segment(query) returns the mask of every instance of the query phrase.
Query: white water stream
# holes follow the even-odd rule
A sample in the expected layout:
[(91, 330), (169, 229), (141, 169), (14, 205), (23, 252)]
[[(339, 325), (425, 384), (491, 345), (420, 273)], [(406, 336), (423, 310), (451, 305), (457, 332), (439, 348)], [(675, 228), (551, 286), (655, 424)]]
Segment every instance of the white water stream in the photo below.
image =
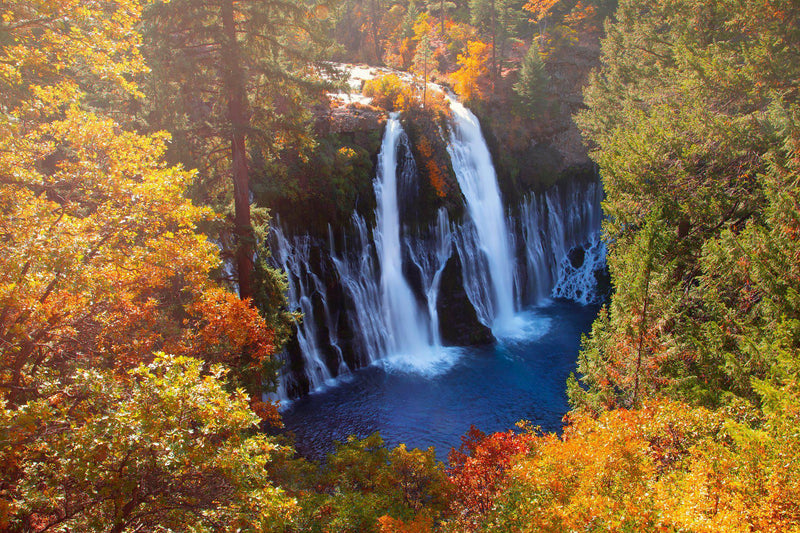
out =
[[(476, 287), (483, 284), (477, 278), (481, 269), (474, 264), (486, 260), (491, 299), (487, 299), (473, 290), (470, 296), (475, 306), (480, 306), (479, 315), (493, 328), (506, 329), (513, 320), (515, 311), (514, 294), (514, 277), (515, 259), (510, 245), (509, 232), (495, 172), (490, 153), (482, 134), (477, 117), (457, 101), (451, 98), (450, 105), (455, 117), (448, 150), (459, 185), (466, 201), (466, 206), (477, 236), (477, 250), (470, 250), (472, 254), (462, 254), (462, 260), (471, 265), (466, 276), (474, 278), (467, 281), (468, 286)], [(483, 257), (475, 257), (474, 252), (482, 253)]]
[[(389, 117), (379, 153), (374, 189), (377, 202), (374, 228), (356, 213), (337, 251), (332, 228), (327, 242), (314, 242), (307, 236), (287, 237), (278, 225), (272, 229), (273, 264), (288, 273), (290, 310), (300, 310), (305, 317), (297, 327), (297, 342), (302, 360), (302, 374), (283, 368), (276, 399), (286, 400), (306, 390), (319, 390), (357, 367), (379, 363), (391, 369), (433, 375), (450, 369), (459, 356), (459, 349), (441, 347), (437, 307), (442, 271), (455, 249), (459, 255), (465, 292), (482, 322), (491, 327), (496, 336), (513, 342), (527, 336), (539, 336), (548, 326), (519, 309), (555, 297), (586, 303), (597, 301), (595, 272), (605, 264), (605, 247), (599, 239), (601, 186), (597, 183), (574, 183), (554, 188), (544, 194), (530, 194), (523, 199), (512, 219), (503, 205), (491, 157), (476, 117), (456, 100), (450, 100), (454, 116), (448, 150), (467, 209), (463, 223), (452, 224), (443, 208), (438, 213), (436, 223), (423, 236), (411, 234), (403, 223), (403, 206), (409, 206), (404, 188), (418, 179), (408, 140), (396, 115)], [(343, 308), (332, 309), (329, 303), (330, 284), (339, 285), (339, 295), (346, 300)], [(320, 247), (320, 255), (328, 258), (327, 268), (318, 261), (312, 264), (310, 248)], [(416, 270), (416, 287), (412, 287), (406, 274)], [(340, 313), (344, 315), (350, 333), (341, 331)]]
[(387, 123), (378, 163), (377, 178), (375, 188), (378, 204), (374, 237), (381, 268), (380, 284), (386, 336), (388, 344), (388, 355), (412, 358), (431, 349), (434, 344), (434, 336), (431, 330), (431, 321), (428, 317), (428, 310), (423, 310), (419, 305), (403, 273), (400, 218), (398, 197), (397, 154), (403, 131), (396, 113), (392, 115)]

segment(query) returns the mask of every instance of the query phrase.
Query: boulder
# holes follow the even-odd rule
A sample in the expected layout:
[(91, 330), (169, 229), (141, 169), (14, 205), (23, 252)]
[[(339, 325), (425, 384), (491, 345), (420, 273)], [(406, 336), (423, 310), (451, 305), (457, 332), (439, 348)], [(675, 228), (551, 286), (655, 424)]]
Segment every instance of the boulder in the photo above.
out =
[(454, 252), (448, 260), (442, 273), (437, 302), (437, 310), (442, 341), (444, 345), (459, 346), (493, 344), (496, 340), (489, 327), (480, 322), (475, 309), (464, 289), (462, 267), (459, 255)]

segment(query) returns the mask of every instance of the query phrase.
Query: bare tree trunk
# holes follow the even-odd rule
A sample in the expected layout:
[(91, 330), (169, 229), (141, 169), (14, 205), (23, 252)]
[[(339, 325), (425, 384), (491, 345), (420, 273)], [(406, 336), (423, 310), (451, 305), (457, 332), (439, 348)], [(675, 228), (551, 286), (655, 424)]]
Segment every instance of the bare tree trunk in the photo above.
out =
[(496, 47), (497, 21), (496, 7), (495, 0), (492, 0), (491, 5), (492, 42), (492, 94), (494, 94), (496, 90), (496, 85), (498, 70), (497, 66)]
[(425, 43), (424, 58), (424, 68), (423, 91), (423, 98), (422, 107), (425, 108), (426, 106), (427, 85), (428, 81), (428, 45), (427, 38)]
[(646, 275), (644, 295), (644, 300), (641, 319), (639, 327), (639, 334), (637, 350), (636, 367), (634, 377), (634, 387), (632, 405), (634, 408), (638, 407), (640, 375), (642, 363), (643, 351), (649, 300), (649, 290), (651, 274), (651, 268), (648, 263)]
[(226, 39), (223, 48), (223, 57), (226, 69), (224, 80), (231, 133), (232, 176), (234, 187), (234, 228), (237, 239), (236, 258), (240, 297), (244, 299), (252, 297), (254, 293), (253, 284), (254, 264), (253, 260), (254, 246), (254, 238), (250, 215), (250, 199), (249, 172), (246, 149), (246, 134), (249, 124), (246, 97), (243, 84), (243, 74), (240, 61), (233, 7), (233, 0), (223, 0), (221, 6), (223, 28)]

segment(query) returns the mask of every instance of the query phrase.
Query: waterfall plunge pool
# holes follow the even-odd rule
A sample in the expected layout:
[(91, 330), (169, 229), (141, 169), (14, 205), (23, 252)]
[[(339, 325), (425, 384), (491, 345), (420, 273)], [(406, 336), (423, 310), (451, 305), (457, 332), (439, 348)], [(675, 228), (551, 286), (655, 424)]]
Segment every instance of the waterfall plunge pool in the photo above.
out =
[(345, 441), (350, 434), (364, 438), (377, 430), (390, 448), (404, 442), (409, 448), (427, 448), (434, 445), (439, 460), (445, 460), (451, 448), (460, 446), (461, 438), (472, 425), (487, 433), (512, 429), (517, 421), (525, 419), (547, 431), (560, 431), (563, 417), (567, 411), (566, 378), (575, 368), (581, 335), (588, 332), (599, 307), (562, 300), (527, 309), (519, 318), (520, 327), (498, 334), (503, 336), (496, 345), (483, 347), (450, 347), (436, 357), (393, 356), (340, 379), (336, 386), (324, 388), (292, 403), (283, 413), (286, 431), (294, 434), (298, 451), (308, 458), (321, 459), (334, 449), (334, 441)]

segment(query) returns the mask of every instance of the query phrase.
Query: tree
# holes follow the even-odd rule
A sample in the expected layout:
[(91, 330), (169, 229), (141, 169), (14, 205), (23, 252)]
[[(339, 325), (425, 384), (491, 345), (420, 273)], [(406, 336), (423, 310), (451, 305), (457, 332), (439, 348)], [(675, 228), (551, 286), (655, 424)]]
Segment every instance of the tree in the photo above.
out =
[(491, 40), (491, 66), (490, 70), (493, 92), (496, 84), (498, 71), (497, 53), (498, 37), (498, 21), (499, 15), (498, 11), (503, 9), (505, 0), (470, 0), (470, 4), (471, 20), (472, 24), (482, 29), (484, 33), (489, 35)]
[(490, 69), (487, 65), (490, 60), (490, 45), (480, 41), (469, 41), (463, 54), (458, 55), (459, 69), (452, 74), (455, 92), (468, 102), (472, 98), (481, 98), (488, 92), (485, 87), (490, 76)]
[[(383, 60), (386, 42), (393, 30), (391, 22), (395, 19), (395, 7), (399, 4), (384, 0), (345, 0), (334, 4), (335, 37), (336, 41), (344, 46), (348, 54), (345, 60), (350, 61), (360, 61), (372, 64), (381, 64)], [(413, 11), (415, 17), (416, 11), (413, 1), (408, 7), (408, 11)]]
[[(323, 33), (315, 28), (320, 22), (314, 14), (325, 12), (316, 3), (305, 5), (280, 0), (235, 2), (231, 0), (209, 3), (196, 0), (155, 2), (145, 13), (147, 58), (154, 68), (149, 94), (152, 103), (148, 120), (152, 127), (170, 130), (187, 151), (183, 162), (199, 168), (205, 188), (228, 199), (227, 187), (219, 183), (233, 183), (233, 221), (235, 240), (235, 259), (240, 297), (253, 298), (256, 290), (254, 275), (257, 238), (251, 218), (252, 175), (265, 172), (289, 145), (299, 150), (312, 144), (307, 102), (311, 94), (321, 96), (325, 84), (317, 82), (311, 64)], [(254, 167), (250, 154), (258, 154), (259, 167)]]
[(402, 444), (392, 449), (386, 447), (380, 435), (376, 433), (361, 440), (352, 435), (344, 442), (335, 442), (335, 451), (321, 464), (311, 463), (303, 459), (286, 456), (270, 463), (269, 468), (281, 481), (287, 492), (298, 499), (299, 509), (293, 520), (294, 530), (311, 530), (338, 531), (350, 533), (396, 531), (430, 531), (432, 526), (448, 516), (448, 505), (453, 487), (448, 481), (442, 464), (437, 461), (433, 447), (426, 450), (408, 449)]
[(521, 11), (513, 0), (469, 0), (471, 23), (478, 28), (480, 33), (488, 38), (491, 46), (491, 55), (490, 70), (492, 85), (492, 92), (496, 92), (496, 87), (501, 68), (501, 64), (504, 59), (506, 51), (506, 46), (510, 38), (515, 35), (517, 26), (521, 19)]
[[(155, 470), (146, 471), (142, 479), (124, 469), (139, 460), (161, 470), (146, 443), (191, 420), (166, 409), (150, 428), (135, 426), (165, 402), (172, 384), (179, 395), (201, 389), (212, 403), (227, 399), (220, 371), (201, 380), (198, 375), (204, 364), (221, 363), (237, 368), (237, 380), (257, 396), (250, 402), (266, 416), (274, 416), (274, 409), (259, 402), (264, 380), (270, 378), (276, 335), (251, 305), (213, 284), (209, 273), (218, 266), (217, 248), (197, 228), (215, 218), (212, 212), (187, 200), (184, 193), (194, 173), (162, 163), (169, 135), (162, 133), (143, 135), (126, 130), (140, 93), (132, 79), (146, 68), (139, 53), (139, 3), (128, 0), (83, 2), (32, 0), (10, 4), (3, 15), (0, 67), (0, 234), (0, 469), (0, 529), (31, 530), (69, 522), (76, 529), (123, 527), (119, 521), (152, 503)], [(237, 444), (249, 446), (237, 433), (256, 419), (251, 412), (243, 413), (242, 394), (237, 392), (229, 420), (216, 411), (197, 423), (212, 430), (207, 435), (233, 443), (226, 454), (227, 465), (199, 461), (197, 470), (180, 479), (162, 479), (183, 497), (225, 469), (236, 471)], [(157, 377), (139, 365), (152, 362), (159, 349), (206, 360), (178, 364)], [(246, 491), (228, 492), (237, 483), (231, 480), (216, 503), (229, 510), (256, 500)], [(192, 447), (188, 433), (183, 431), (170, 445)], [(261, 449), (248, 451), (254, 462), (266, 457)], [(124, 430), (114, 425), (124, 419), (135, 425)], [(162, 510), (141, 520), (162, 520)], [(91, 469), (96, 463), (123, 470)], [(126, 371), (139, 367), (134, 377)]]
[[(209, 320), (198, 305), (219, 290), (210, 281), (208, 272), (218, 264), (214, 246), (196, 228), (213, 216), (208, 210), (196, 207), (182, 196), (192, 173), (162, 164), (167, 136), (161, 133), (145, 136), (125, 131), (111, 119), (84, 109), (86, 97), (80, 87), (97, 87), (107, 102), (125, 101), (139, 94), (128, 78), (143, 68), (134, 29), (140, 11), (135, 3), (110, 1), (87, 5), (85, 9), (46, 2), (17, 3), (18, 10), (6, 14), (5, 23), (12, 39), (3, 48), (3, 123), (7, 124), (0, 139), (0, 203), (3, 233), (0, 275), (0, 334), (2, 338), (0, 384), (12, 405), (37, 396), (39, 374), (69, 375), (76, 367), (95, 365), (125, 367), (150, 357), (151, 351), (169, 345), (176, 349), (187, 345), (190, 325)], [(253, 323), (255, 336), (262, 357), (274, 347), (264, 321)], [(231, 344), (218, 355), (229, 362), (239, 359), (243, 346)], [(119, 42), (118, 35), (131, 36)], [(116, 13), (109, 21), (105, 13)]]
[[(604, 67), (593, 77), (585, 93), (589, 109), (579, 114), (578, 121), (589, 140), (598, 146), (593, 154), (600, 166), (606, 193), (604, 232), (610, 244), (608, 263), (617, 291), (580, 361), (589, 389), (604, 397), (611, 392), (626, 403), (645, 387), (651, 394), (666, 393), (711, 405), (727, 403), (734, 395), (758, 402), (750, 383), (752, 377), (763, 378), (767, 364), (739, 348), (730, 333), (740, 329), (740, 321), (750, 322), (753, 305), (744, 301), (720, 324), (721, 309), (712, 292), (703, 290), (703, 280), (723, 276), (714, 285), (716, 293), (726, 295), (743, 290), (727, 269), (723, 275), (701, 258), (729, 231), (737, 235), (749, 224), (763, 220), (768, 206), (763, 179), (779, 148), (787, 142), (787, 128), (775, 117), (793, 114), (800, 61), (791, 44), (797, 38), (796, 11), (779, 4), (680, 1), (654, 7), (634, 1), (623, 1), (603, 43)], [(655, 266), (645, 285), (636, 281), (649, 234), (655, 246), (646, 254)], [(765, 8), (768, 16), (757, 21), (747, 14)], [(641, 366), (625, 364), (642, 354)], [(632, 371), (647, 369), (647, 377), (639, 373), (638, 385)], [(748, 35), (759, 35), (764, 38), (752, 42)], [(646, 327), (634, 316), (650, 322)], [(642, 297), (648, 302), (646, 317)]]
[(506, 487), (510, 469), (517, 457), (528, 452), (533, 441), (531, 433), (517, 434), (512, 431), (494, 433), (488, 436), (473, 426), (467, 434), (462, 437), (462, 445), (457, 449), (453, 448), (449, 455), (448, 475), (456, 490), (450, 505), (453, 513), (458, 519), (458, 527), (470, 531), (480, 530), (481, 523), (493, 506), (496, 498)]
[(541, 113), (547, 93), (547, 87), (550, 81), (544, 62), (538, 49), (538, 45), (534, 43), (530, 47), (523, 60), (521, 67), (518, 81), (514, 84), (513, 89), (529, 112), (535, 116)]
[(547, 26), (547, 19), (553, 9), (561, 0), (529, 0), (522, 8), (530, 13), (532, 22), (537, 23), (539, 27), (539, 32), (540, 36), (546, 32)]
[(422, 75), (423, 81), (423, 88), (422, 106), (425, 107), (427, 99), (427, 88), (429, 77), (429, 73), (432, 69), (431, 62), (431, 57), (432, 53), (430, 37), (431, 26), (425, 13), (419, 17), (417, 22), (414, 27), (415, 33), (415, 39), (417, 42), (415, 55), (413, 60), (412, 69), (417, 75)]
[[(110, 371), (80, 370), (68, 381), (50, 380), (42, 386), (53, 394), (48, 398), (28, 402), (24, 407), (11, 411), (0, 401), (0, 453), (5, 471), (11, 464), (26, 474), (11, 492), (11, 518), (0, 511), (0, 524), (4, 519), (12, 531), (33, 530), (126, 531), (168, 529), (212, 532), (227, 529), (246, 531), (278, 531), (290, 517), (295, 503), (272, 485), (264, 465), (278, 449), (264, 434), (246, 435), (260, 419), (249, 409), (247, 395), (240, 390), (231, 395), (223, 386), (225, 369), (216, 364), (208, 374), (203, 371), (204, 363), (196, 359), (159, 355), (150, 365), (134, 368), (123, 381)], [(34, 435), (38, 435), (35, 453), (17, 453)]]
[(427, 9), (430, 14), (438, 13), (440, 21), (440, 35), (445, 36), (445, 21), (447, 12), (456, 9), (456, 3), (446, 0), (430, 0), (427, 4)]

